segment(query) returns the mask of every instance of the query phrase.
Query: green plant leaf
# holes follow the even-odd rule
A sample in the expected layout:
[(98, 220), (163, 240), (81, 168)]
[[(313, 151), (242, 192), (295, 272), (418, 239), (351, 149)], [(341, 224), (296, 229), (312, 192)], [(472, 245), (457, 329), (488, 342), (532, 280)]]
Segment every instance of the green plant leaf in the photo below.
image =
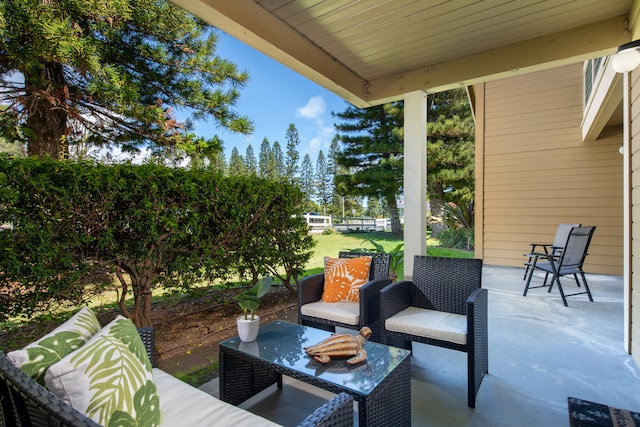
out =
[(79, 348), (86, 342), (85, 338), (78, 332), (74, 331), (62, 331), (50, 337), (44, 338), (35, 345), (26, 349), (29, 361), (19, 368), (26, 374), (42, 384), (44, 383), (44, 375), (47, 368), (60, 360), (66, 355)]
[[(87, 415), (98, 420), (103, 424), (108, 425), (111, 417), (116, 411), (133, 412), (135, 408), (134, 396), (135, 392), (145, 385), (148, 380), (145, 364), (140, 363), (140, 349), (130, 350), (132, 333), (138, 333), (132, 323), (127, 319), (119, 319), (114, 323), (109, 332), (71, 357), (70, 363), (78, 367), (86, 364), (85, 373), (89, 380), (89, 390), (94, 393), (90, 398), (87, 410)], [(123, 417), (120, 413), (117, 417)]]

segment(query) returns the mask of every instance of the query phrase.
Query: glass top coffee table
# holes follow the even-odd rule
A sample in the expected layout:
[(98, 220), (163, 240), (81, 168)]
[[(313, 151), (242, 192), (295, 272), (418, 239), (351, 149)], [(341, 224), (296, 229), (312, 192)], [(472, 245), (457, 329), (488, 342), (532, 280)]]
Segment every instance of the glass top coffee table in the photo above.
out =
[[(282, 374), (335, 393), (348, 392), (358, 403), (359, 426), (409, 426), (411, 422), (411, 368), (409, 351), (372, 342), (365, 342), (364, 347), (367, 352), (366, 361), (353, 365), (346, 364), (346, 358), (336, 358), (325, 364), (317, 362), (305, 353), (303, 348), (313, 345), (328, 337), (330, 332), (283, 321), (278, 321), (262, 326), (255, 342), (245, 343), (236, 337), (220, 343), (220, 399), (236, 406), (275, 383), (282, 389)], [(358, 331), (348, 331), (354, 334)]]

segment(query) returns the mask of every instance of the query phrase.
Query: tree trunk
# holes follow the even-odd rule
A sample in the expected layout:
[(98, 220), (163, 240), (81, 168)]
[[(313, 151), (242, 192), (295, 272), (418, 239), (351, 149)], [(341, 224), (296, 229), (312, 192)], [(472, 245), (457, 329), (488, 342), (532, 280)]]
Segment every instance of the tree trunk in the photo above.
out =
[[(443, 189), (441, 185), (436, 183), (430, 186), (430, 204), (431, 216), (439, 218), (441, 220), (443, 216), (444, 212), (444, 193)], [(435, 221), (431, 223), (431, 236), (436, 238), (438, 234), (446, 229), (446, 224), (441, 221)]]
[[(68, 154), (68, 147), (63, 143), (67, 128), (67, 120), (66, 101), (68, 97), (62, 65), (58, 63), (45, 63), (44, 68), (38, 76), (25, 76), (26, 95), (25, 100), (25, 108), (28, 112), (26, 126), (31, 132), (28, 136), (28, 147), (27, 152), (29, 156), (48, 156), (55, 159), (66, 158)], [(37, 83), (45, 81), (47, 85), (45, 90)]]
[(390, 194), (386, 196), (387, 207), (389, 212), (391, 223), (391, 229), (392, 233), (398, 236), (402, 236), (403, 232), (402, 227), (400, 221), (395, 194)]

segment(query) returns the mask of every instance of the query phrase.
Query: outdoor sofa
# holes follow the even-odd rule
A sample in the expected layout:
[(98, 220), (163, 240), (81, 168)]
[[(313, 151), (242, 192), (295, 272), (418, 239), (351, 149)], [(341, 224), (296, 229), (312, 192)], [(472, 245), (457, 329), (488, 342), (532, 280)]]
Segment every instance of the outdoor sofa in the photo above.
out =
[[(98, 426), (98, 424), (66, 403), (15, 366), (4, 353), (0, 352), (0, 426)], [(173, 377), (160, 369), (153, 367), (152, 372), (159, 396), (162, 426), (213, 425), (241, 427), (277, 426), (273, 422), (225, 402)], [(299, 426), (353, 426), (353, 397), (345, 393), (341, 393), (317, 409), (302, 422)], [(151, 365), (155, 366), (154, 344), (155, 340), (153, 328), (137, 329), (144, 344)]]

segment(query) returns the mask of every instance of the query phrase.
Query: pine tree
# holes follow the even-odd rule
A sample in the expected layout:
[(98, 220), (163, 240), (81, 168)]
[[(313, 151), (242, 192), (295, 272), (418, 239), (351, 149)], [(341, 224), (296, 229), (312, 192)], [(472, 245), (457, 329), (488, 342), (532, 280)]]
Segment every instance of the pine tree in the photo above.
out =
[(315, 183), (314, 168), (309, 154), (307, 153), (304, 157), (302, 162), (301, 173), (301, 185), (302, 191), (307, 195), (307, 200), (311, 201), (314, 199), (316, 192)]
[(337, 185), (337, 175), (338, 177), (340, 167), (337, 162), (337, 158), (340, 152), (340, 141), (337, 135), (331, 141), (327, 157), (327, 165), (328, 173), (330, 176), (331, 182), (330, 207), (329, 212), (335, 216), (344, 216), (343, 212), (345, 192), (340, 190)]
[(300, 141), (298, 132), (294, 124), (290, 124), (286, 132), (287, 146), (285, 165), (285, 176), (288, 181), (293, 184), (299, 184), (300, 179), (298, 175), (299, 167), (298, 163), (300, 155), (299, 156), (298, 148)]
[(234, 176), (245, 175), (245, 163), (243, 157), (235, 146), (232, 150), (230, 157), (228, 169), (228, 175)]
[[(475, 127), (467, 94), (463, 88), (428, 95), (427, 152), (427, 181), (431, 214), (439, 217), (443, 215), (445, 203), (450, 202), (460, 203), (467, 202), (473, 198), (474, 190), (475, 142)], [(439, 227), (437, 222), (432, 227), (432, 231), (435, 236), (444, 226)]]
[(213, 155), (210, 160), (210, 166), (209, 164), (210, 169), (214, 171), (223, 175), (228, 175), (227, 165), (224, 153), (224, 151), (220, 151), (220, 152)]
[[(0, 2), (0, 89), (19, 125), (15, 137), (26, 136), (29, 155), (47, 155), (53, 158), (66, 157), (69, 145), (86, 132), (88, 143), (105, 145), (116, 144), (126, 151), (136, 151), (140, 146), (151, 147), (156, 153), (173, 146), (187, 155), (196, 138), (189, 130), (190, 123), (177, 121), (172, 111), (178, 106), (192, 113), (191, 119), (213, 117), (219, 127), (244, 134), (252, 132), (252, 123), (232, 109), (248, 76), (245, 72), (239, 72), (234, 64), (215, 55), (217, 35), (210, 26), (167, 0), (122, 0), (91, 2), (79, 0), (52, 1), (12, 0)], [(208, 140), (213, 149), (221, 149)]]
[(258, 161), (259, 176), (263, 178), (275, 179), (275, 166), (274, 162), (273, 155), (268, 139), (265, 137), (262, 142), (259, 154)]
[(244, 163), (245, 167), (244, 170), (246, 175), (257, 176), (258, 172), (258, 167), (257, 160), (255, 156), (253, 148), (250, 143), (247, 147), (244, 159)]
[(332, 186), (332, 178), (327, 160), (326, 159), (322, 150), (320, 150), (317, 158), (315, 172), (315, 181), (316, 195), (318, 203), (322, 209), (323, 215), (327, 215), (327, 208), (331, 200)]
[(281, 147), (278, 141), (275, 141), (272, 147), (272, 154), (274, 165), (274, 175), (275, 179), (283, 179), (286, 175), (285, 169), (283, 151), (282, 153)]
[(341, 173), (336, 178), (336, 185), (347, 194), (365, 197), (380, 197), (385, 200), (391, 219), (392, 232), (398, 234), (402, 233), (396, 200), (402, 186), (403, 172), (403, 103), (396, 102), (362, 109), (350, 106), (342, 113), (333, 114), (343, 121), (335, 125), (343, 147), (337, 158), (338, 164), (347, 169), (349, 173)]
[(378, 197), (370, 197), (367, 201), (367, 208), (365, 212), (366, 215), (373, 218), (383, 217), (385, 214), (385, 204), (383, 200)]

